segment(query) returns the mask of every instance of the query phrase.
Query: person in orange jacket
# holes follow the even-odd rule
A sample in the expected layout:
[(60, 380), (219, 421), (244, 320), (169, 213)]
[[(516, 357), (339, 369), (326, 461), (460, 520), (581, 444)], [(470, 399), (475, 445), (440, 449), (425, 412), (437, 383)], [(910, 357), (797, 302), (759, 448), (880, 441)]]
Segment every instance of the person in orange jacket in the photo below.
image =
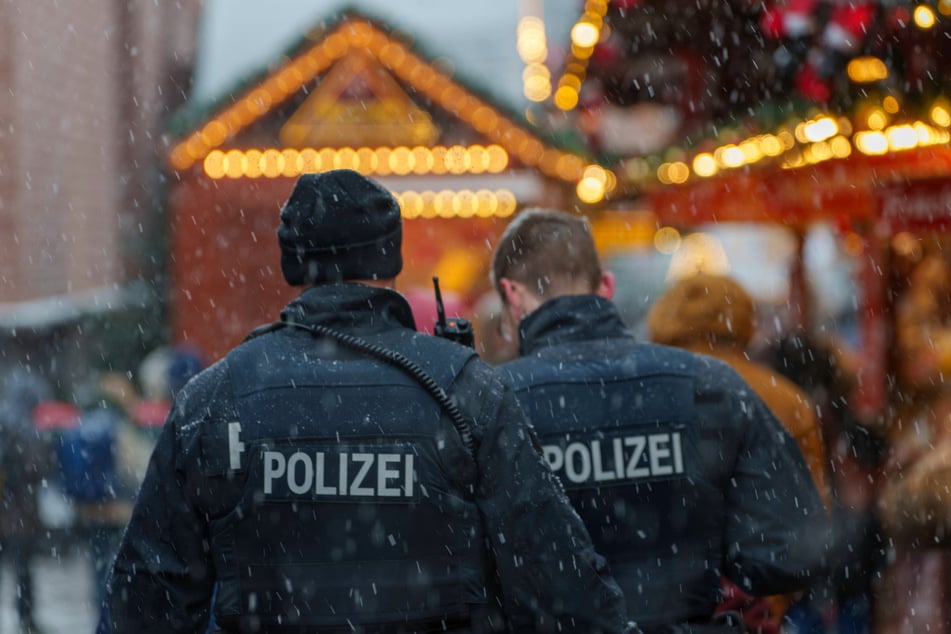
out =
[[(724, 275), (702, 273), (678, 281), (656, 300), (648, 314), (647, 325), (649, 338), (657, 343), (678, 347), (717, 358), (732, 366), (747, 382), (766, 404), (798, 444), (827, 510), (831, 508), (832, 499), (827, 453), (813, 401), (804, 390), (769, 366), (752, 360), (746, 352), (754, 332), (754, 304), (750, 295), (736, 280)], [(761, 600), (743, 608), (748, 622), (753, 619), (758, 627), (778, 631), (782, 617), (794, 597), (774, 596), (767, 601), (769, 612)], [(745, 598), (732, 584), (726, 583), (724, 587), (725, 600), (731, 604), (743, 602)]]

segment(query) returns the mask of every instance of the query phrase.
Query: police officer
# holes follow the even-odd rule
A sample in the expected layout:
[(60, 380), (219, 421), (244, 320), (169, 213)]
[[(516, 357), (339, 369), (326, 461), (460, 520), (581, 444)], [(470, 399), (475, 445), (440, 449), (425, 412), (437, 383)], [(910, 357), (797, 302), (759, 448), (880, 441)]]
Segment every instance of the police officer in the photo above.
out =
[(511, 393), (470, 348), (416, 332), (408, 303), (392, 288), (402, 265), (400, 208), (387, 190), (352, 170), (302, 175), (281, 212), (278, 231), (283, 275), (288, 283), (305, 290), (281, 312), (279, 323), (260, 329), (221, 360), (191, 380), (179, 394), (154, 453), (111, 576), (108, 603), (115, 632), (197, 632), (206, 625), (213, 592), (215, 623), (225, 632), (313, 632), (548, 631), (619, 632), (624, 626), (623, 599), (576, 514), (538, 451), (537, 440)]
[(507, 227), (493, 256), (492, 277), (503, 302), (504, 326), (519, 339), (520, 357), (501, 366), (539, 435), (545, 458), (562, 482), (624, 592), (628, 616), (646, 632), (736, 631), (733, 626), (712, 623), (722, 573), (757, 596), (803, 589), (820, 566), (827, 526), (823, 506), (797, 445), (743, 380), (723, 362), (677, 349), (634, 341), (610, 300), (616, 283), (612, 274), (602, 270), (587, 221), (563, 212), (537, 209), (525, 211)]

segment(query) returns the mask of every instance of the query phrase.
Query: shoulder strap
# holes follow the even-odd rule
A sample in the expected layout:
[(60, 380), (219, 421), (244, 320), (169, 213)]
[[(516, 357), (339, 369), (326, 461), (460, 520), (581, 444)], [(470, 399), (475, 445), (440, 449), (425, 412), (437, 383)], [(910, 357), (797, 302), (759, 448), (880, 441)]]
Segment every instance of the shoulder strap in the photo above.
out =
[(276, 331), (286, 327), (291, 327), (307, 331), (316, 337), (327, 337), (354, 351), (361, 352), (385, 362), (404, 371), (420, 384), (443, 409), (451, 420), (469, 454), (475, 459), (475, 443), (469, 423), (443, 388), (425, 371), (416, 363), (400, 352), (371, 343), (358, 337), (317, 324), (309, 325), (284, 321), (280, 321), (257, 327), (246, 336), (245, 342), (264, 334)]

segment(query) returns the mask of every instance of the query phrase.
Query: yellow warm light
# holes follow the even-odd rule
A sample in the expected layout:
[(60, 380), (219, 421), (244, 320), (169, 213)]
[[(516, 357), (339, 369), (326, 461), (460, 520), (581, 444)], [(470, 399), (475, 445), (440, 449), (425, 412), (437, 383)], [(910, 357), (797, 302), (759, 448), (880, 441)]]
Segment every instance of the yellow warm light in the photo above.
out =
[(665, 184), (671, 184), (671, 181), (669, 177), (670, 163), (663, 163), (658, 167), (657, 172), (657, 178), (660, 183)]
[(718, 170), (717, 164), (714, 156), (708, 153), (702, 153), (694, 157), (692, 164), (693, 170), (698, 176), (705, 177), (709, 177), (715, 175)]
[(606, 170), (599, 165), (590, 165), (585, 167), (582, 174), (582, 178), (592, 178), (604, 185), (606, 185), (608, 179)]
[(577, 90), (569, 86), (565, 85), (558, 88), (554, 97), (554, 104), (560, 109), (566, 111), (573, 109), (578, 104), (579, 98), (579, 94)]
[(738, 146), (732, 145), (727, 145), (717, 150), (714, 156), (717, 158), (718, 167), (733, 168), (739, 167), (745, 164), (745, 156), (743, 152)]
[(559, 88), (564, 87), (572, 88), (575, 92), (580, 91), (583, 81), (581, 77), (577, 75), (572, 74), (566, 75), (561, 78), (558, 83)]
[(855, 145), (860, 152), (867, 155), (882, 155), (888, 152), (889, 144), (887, 137), (884, 133), (877, 131), (858, 132), (854, 138)]
[(758, 144), (756, 139), (748, 139), (739, 144), (739, 149), (743, 156), (743, 161), (748, 164), (751, 164), (761, 160), (764, 154)]
[(951, 16), (951, 0), (939, 0), (937, 7), (939, 12), (943, 15), (947, 16)]
[(905, 150), (913, 148), (918, 145), (918, 135), (914, 128), (910, 125), (897, 125), (889, 128), (886, 133), (889, 149), (894, 150)]
[(875, 109), (867, 115), (866, 121), (869, 129), (872, 130), (881, 130), (888, 124), (888, 118), (885, 112), (881, 110)]
[(262, 176), (264, 168), (263, 153), (257, 150), (248, 150), (240, 160), (241, 169), (245, 177), (254, 179)]
[(925, 5), (920, 5), (915, 8), (913, 15), (914, 22), (919, 28), (927, 30), (933, 27), (936, 22), (936, 17), (934, 11), (929, 7)]
[(841, 136), (837, 136), (829, 141), (829, 147), (834, 157), (839, 158), (845, 158), (851, 155), (852, 147), (847, 137)]
[(535, 63), (544, 61), (548, 55), (546, 38), (543, 21), (539, 18), (534, 16), (528, 16), (520, 20), (518, 27), (517, 50), (523, 62), (528, 63)]
[(571, 40), (574, 45), (583, 48), (593, 47), (598, 42), (599, 36), (599, 29), (593, 24), (589, 22), (578, 22), (573, 27), (570, 34)]
[(669, 164), (668, 177), (672, 184), (684, 184), (689, 178), (690, 174), (690, 170), (686, 163), (680, 161), (676, 161)]
[(550, 72), (547, 67), (542, 64), (537, 63), (527, 64), (522, 73), (522, 78), (524, 82), (538, 77), (543, 77), (546, 81), (550, 80)]
[(941, 127), (946, 127), (951, 126), (951, 112), (946, 108), (940, 105), (936, 105), (931, 108), (930, 115), (932, 122)]
[(526, 32), (534, 30), (544, 30), (544, 22), (539, 16), (529, 15), (521, 18), (517, 25), (517, 33), (521, 35)]
[(224, 168), (226, 175), (230, 178), (239, 178), (243, 176), (246, 171), (246, 161), (245, 154), (238, 150), (230, 150), (225, 154)]
[(220, 179), (225, 175), (226, 167), (224, 164), (224, 155), (221, 151), (215, 150), (208, 154), (205, 158), (203, 166), (206, 174), (213, 179)]
[(175, 170), (183, 170), (192, 165), (193, 161), (185, 149), (184, 145), (179, 145), (170, 153), (170, 163)]
[(891, 114), (898, 113), (900, 109), (900, 105), (897, 99), (893, 96), (889, 95), (883, 99), (883, 109), (887, 112)]
[(722, 243), (715, 236), (702, 233), (694, 233), (685, 237), (679, 249), (673, 254), (666, 277), (668, 281), (674, 281), (700, 273), (723, 274), (729, 273), (730, 269), (729, 261)]
[(491, 191), (487, 190), (472, 191), (464, 189), (459, 191), (445, 190), (434, 192), (429, 190), (421, 192), (407, 191), (396, 193), (396, 197), (400, 205), (402, 216), (407, 219), (456, 218), (470, 218), (474, 216), (486, 218), (511, 216), (517, 208), (517, 201), (513, 193), (508, 190)]
[(597, 178), (589, 176), (581, 179), (576, 186), (576, 193), (579, 199), (584, 202), (590, 204), (596, 203), (600, 201), (604, 198), (605, 190), (605, 184)]
[[(584, 13), (573, 27), (570, 36), (571, 44), (570, 48), (571, 54), (565, 64), (564, 73), (558, 83), (558, 87), (554, 99), (557, 108), (567, 111), (573, 109), (577, 104), (577, 94), (585, 77), (588, 60), (601, 37), (610, 31), (603, 21), (605, 15), (607, 11), (608, 0), (586, 0), (584, 7)], [(562, 91), (562, 87), (569, 88), (574, 88), (573, 94), (567, 90)]]
[(526, 79), (523, 84), (523, 93), (526, 98), (534, 102), (541, 102), (547, 99), (551, 94), (551, 84), (548, 76), (540, 76), (536, 75)]
[(353, 169), (367, 175), (410, 174), (463, 174), (500, 173), (508, 167), (509, 155), (500, 145), (455, 146), (378, 148), (349, 148), (297, 149), (232, 150), (226, 153), (219, 150), (212, 150), (204, 159), (204, 171), (211, 178), (295, 177), (301, 174), (344, 168)]
[(261, 173), (268, 178), (274, 178), (280, 176), (284, 170), (284, 158), (278, 150), (273, 149), (269, 149), (263, 152), (258, 164), (261, 165)]
[(851, 81), (858, 83), (869, 83), (886, 79), (888, 76), (888, 69), (885, 63), (881, 59), (869, 56), (853, 58), (847, 65), (847, 73)]
[(594, 47), (580, 47), (572, 43), (571, 48), (571, 52), (573, 56), (581, 60), (587, 61), (590, 57), (594, 51)]
[(672, 227), (662, 227), (656, 231), (653, 238), (655, 249), (659, 252), (666, 255), (672, 254), (680, 248), (682, 241), (681, 235), (679, 231)]
[(780, 155), (784, 150), (782, 141), (776, 136), (769, 134), (762, 136), (759, 142), (759, 148), (763, 154), (770, 157), (774, 157)]
[(789, 152), (785, 157), (782, 165), (783, 169), (792, 169), (800, 167), (805, 164), (805, 159), (802, 153), (797, 148)]
[(815, 143), (807, 149), (809, 161), (814, 163), (828, 160), (833, 157), (833, 153), (831, 149), (830, 144), (825, 141), (821, 141), (816, 143)]
[(540, 166), (546, 173), (552, 173), (558, 176), (562, 180), (575, 182), (584, 176), (585, 163), (575, 155), (560, 152), (556, 150), (550, 150), (543, 159), (543, 161)]
[(803, 142), (816, 143), (827, 139), (839, 133), (838, 123), (830, 117), (823, 117), (813, 121), (805, 122), (796, 127), (796, 138)]

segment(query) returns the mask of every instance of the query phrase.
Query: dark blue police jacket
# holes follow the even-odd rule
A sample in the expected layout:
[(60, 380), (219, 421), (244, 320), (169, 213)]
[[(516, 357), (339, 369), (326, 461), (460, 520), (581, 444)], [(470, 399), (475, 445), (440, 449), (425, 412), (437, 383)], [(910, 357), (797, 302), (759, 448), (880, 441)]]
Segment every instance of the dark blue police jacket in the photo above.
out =
[(515, 630), (620, 631), (625, 620), (622, 595), (591, 547), (590, 539), (538, 451), (537, 441), (509, 389), (468, 348), (416, 332), (408, 304), (397, 292), (356, 284), (335, 284), (309, 288), (283, 311), (282, 320), (306, 326), (322, 325), (399, 352), (419, 365), (453, 398), (474, 429), (478, 450), (471, 456), (440, 404), (402, 369), (297, 327), (284, 327), (250, 339), (190, 382), (179, 395), (155, 451), (109, 582), (109, 607), (116, 632), (201, 632), (215, 584), (214, 620), (225, 631), (487, 631), (509, 626)]
[(551, 299), (521, 322), (521, 357), (501, 367), (538, 433), (547, 462), (560, 479), (625, 594), (628, 616), (643, 627), (709, 618), (716, 606), (722, 573), (757, 596), (801, 590), (819, 567), (828, 527), (823, 506), (795, 442), (746, 383), (730, 367), (717, 360), (669, 347), (637, 342), (626, 331), (613, 304), (595, 295)]

